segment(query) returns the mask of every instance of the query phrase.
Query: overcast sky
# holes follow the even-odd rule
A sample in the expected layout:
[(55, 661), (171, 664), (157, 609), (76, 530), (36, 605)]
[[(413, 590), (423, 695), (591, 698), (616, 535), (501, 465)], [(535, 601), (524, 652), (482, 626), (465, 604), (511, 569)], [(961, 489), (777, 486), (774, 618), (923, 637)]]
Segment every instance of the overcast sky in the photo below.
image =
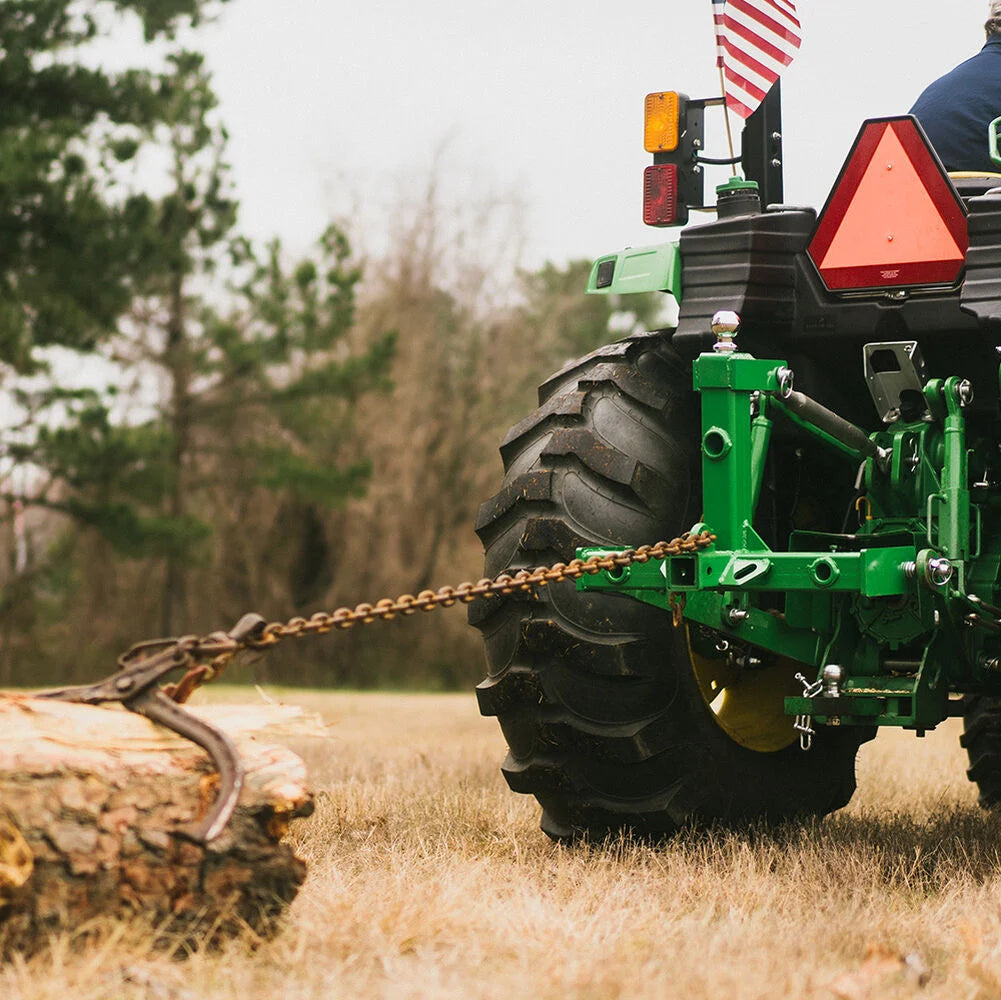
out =
[[(693, 97), (714, 96), (718, 91), (710, 0), (666, 0), (660, 4), (593, 0), (513, 0), (475, 3), (435, 0), (231, 0), (217, 24), (199, 32), (196, 43), (206, 50), (231, 136), (231, 158), (242, 203), (243, 229), (260, 238), (280, 234), (291, 249), (303, 249), (333, 214), (351, 212), (362, 227), (380, 226), (382, 206), (405, 184), (421, 189), (436, 153), (444, 148), (450, 197), (460, 202), (484, 197), (486, 192), (516, 191), (526, 206), (526, 263), (598, 256), (619, 247), (663, 241), (666, 233), (641, 224), (641, 172), (652, 159), (642, 148), (642, 103), (646, 92), (678, 88)], [(863, 118), (905, 112), (925, 84), (982, 46), (987, 0), (911, 0), (907, 4), (855, 0), (799, 0), (803, 46), (783, 81), (787, 202), (820, 207)]]

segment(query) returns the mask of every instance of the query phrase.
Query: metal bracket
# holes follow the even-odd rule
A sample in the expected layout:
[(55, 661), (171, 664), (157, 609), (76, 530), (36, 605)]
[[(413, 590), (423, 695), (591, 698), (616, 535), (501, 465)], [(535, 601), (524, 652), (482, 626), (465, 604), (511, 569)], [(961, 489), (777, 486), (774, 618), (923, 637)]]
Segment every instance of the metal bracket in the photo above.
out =
[(913, 411), (907, 415), (910, 420), (921, 419), (928, 411), (923, 392), (927, 379), (924, 362), (917, 341), (870, 343), (863, 346), (864, 375), (875, 406), (881, 420), (887, 423), (893, 423), (900, 419), (904, 409), (909, 408)]

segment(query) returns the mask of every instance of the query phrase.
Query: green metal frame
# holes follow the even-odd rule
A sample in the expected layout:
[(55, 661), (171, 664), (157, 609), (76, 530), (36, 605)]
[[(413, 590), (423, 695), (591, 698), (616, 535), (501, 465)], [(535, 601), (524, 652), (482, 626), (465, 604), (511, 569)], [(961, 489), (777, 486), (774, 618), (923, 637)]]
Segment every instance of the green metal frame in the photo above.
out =
[[(756, 359), (725, 344), (720, 352), (703, 354), (694, 363), (694, 385), (702, 400), (703, 519), (691, 532), (712, 531), (716, 542), (702, 550), (581, 578), (577, 588), (626, 595), (667, 610), (681, 603), (685, 620), (760, 653), (792, 658), (816, 670), (817, 682), (801, 695), (786, 697), (785, 712), (829, 724), (902, 726), (924, 732), (958, 711), (957, 692), (1001, 689), (1001, 612), (982, 610), (995, 603), (1001, 547), (984, 544), (981, 507), (971, 501), (964, 384), (959, 378), (929, 381), (924, 390), (929, 416), (919, 421), (898, 424), (872, 435), (868, 455), (790, 410), (784, 402), (786, 367), (784, 361)], [(795, 532), (786, 551), (771, 551), (753, 527), (774, 418), (791, 419), (836, 457), (865, 462), (866, 517), (855, 535)], [(840, 666), (834, 682), (823, 683), (825, 666)], [(588, 548), (579, 551), (581, 558), (616, 550)]]
[(671, 293), (680, 305), (682, 294), (682, 268), (679, 243), (674, 242), (639, 248), (630, 248), (598, 258), (594, 263), (588, 281), (587, 292), (598, 294), (627, 294), (662, 291)]
[(994, 163), (1001, 167), (1001, 154), (999, 154), (998, 141), (1001, 130), (1001, 117), (993, 120), (988, 127), (989, 137), (989, 154)]

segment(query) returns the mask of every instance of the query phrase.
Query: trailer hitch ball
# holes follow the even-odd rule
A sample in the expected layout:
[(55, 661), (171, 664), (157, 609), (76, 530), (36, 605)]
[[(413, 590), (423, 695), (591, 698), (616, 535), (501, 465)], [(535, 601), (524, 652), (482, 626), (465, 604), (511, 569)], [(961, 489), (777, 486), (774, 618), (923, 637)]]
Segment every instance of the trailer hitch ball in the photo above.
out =
[(844, 676), (844, 670), (840, 665), (832, 664), (828, 664), (823, 667), (822, 678), (825, 697), (838, 697), (840, 694), (840, 684)]
[(740, 317), (736, 312), (725, 310), (719, 310), (712, 316), (711, 329), (718, 339), (713, 347), (714, 352), (722, 354), (730, 354), (737, 350), (735, 339), (740, 326)]

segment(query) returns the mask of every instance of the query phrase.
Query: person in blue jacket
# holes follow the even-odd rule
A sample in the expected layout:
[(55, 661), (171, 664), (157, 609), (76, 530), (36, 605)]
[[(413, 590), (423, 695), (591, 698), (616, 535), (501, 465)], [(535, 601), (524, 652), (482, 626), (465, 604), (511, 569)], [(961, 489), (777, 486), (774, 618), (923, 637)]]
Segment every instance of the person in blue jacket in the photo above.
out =
[(985, 27), (987, 39), (981, 51), (929, 85), (918, 98), (910, 111), (920, 122), (947, 170), (989, 173), (997, 173), (1001, 168), (991, 160), (988, 151), (988, 127), (991, 121), (1001, 116), (1001, 0), (993, 0)]

